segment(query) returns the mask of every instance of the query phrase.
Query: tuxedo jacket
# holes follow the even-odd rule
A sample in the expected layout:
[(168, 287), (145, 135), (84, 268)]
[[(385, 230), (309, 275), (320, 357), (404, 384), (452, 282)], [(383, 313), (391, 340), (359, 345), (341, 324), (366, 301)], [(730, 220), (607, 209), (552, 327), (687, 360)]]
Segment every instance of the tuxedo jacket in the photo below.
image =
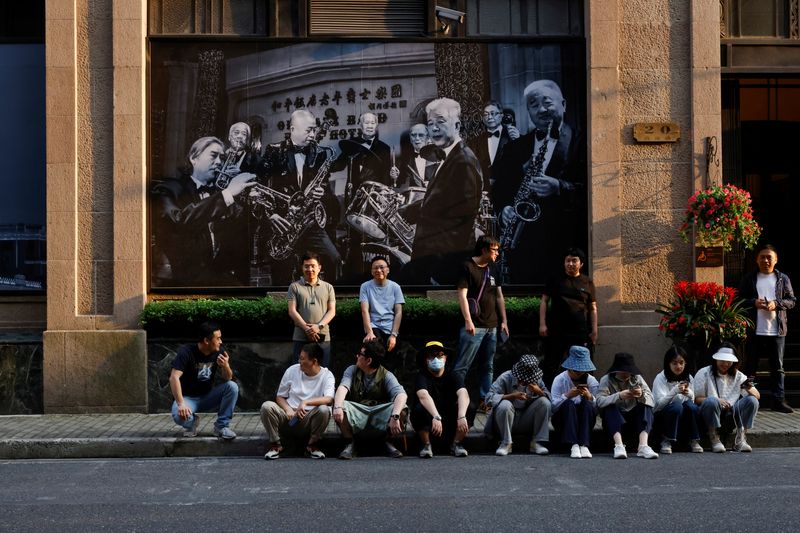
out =
[[(357, 190), (365, 182), (369, 181), (391, 186), (392, 182), (389, 174), (391, 166), (391, 148), (385, 143), (375, 138), (367, 152), (351, 156), (344, 154), (340, 155), (334, 165), (332, 171), (336, 171), (348, 168), (353, 191)], [(364, 144), (366, 141), (362, 136), (351, 139), (354, 143)]]
[(425, 186), (420, 184), (421, 182), (428, 183), (434, 176), (438, 165), (437, 163), (427, 162), (422, 176), (419, 175), (415, 160), (416, 156), (413, 151), (401, 158), (398, 166), (400, 173), (398, 184), (398, 189), (406, 189), (409, 187), (416, 187)]
[[(488, 136), (485, 131), (477, 136), (470, 139), (468, 145), (472, 150), (478, 159), (480, 163), (482, 174), (484, 178), (484, 190), (489, 190), (490, 186), (490, 180), (495, 179), (493, 172), (493, 167), (490, 157), (488, 141)], [(495, 157), (495, 165), (498, 162), (506, 145), (511, 139), (505, 126), (501, 126), (498, 148)]]

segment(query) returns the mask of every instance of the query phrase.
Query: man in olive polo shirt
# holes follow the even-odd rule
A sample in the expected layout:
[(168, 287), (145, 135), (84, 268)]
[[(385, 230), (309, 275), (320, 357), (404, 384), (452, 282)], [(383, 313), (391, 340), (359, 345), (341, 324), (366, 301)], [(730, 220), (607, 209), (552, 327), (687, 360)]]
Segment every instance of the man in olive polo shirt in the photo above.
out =
[(336, 311), (335, 293), (332, 285), (318, 278), (321, 268), (319, 257), (315, 252), (306, 252), (301, 259), (303, 278), (291, 284), (287, 292), (288, 308), (288, 313), (295, 326), (293, 336), (294, 345), (293, 349), (294, 363), (298, 362), (301, 349), (308, 342), (319, 343), (323, 350), (323, 367), (330, 368), (330, 331), (328, 325), (335, 315)]

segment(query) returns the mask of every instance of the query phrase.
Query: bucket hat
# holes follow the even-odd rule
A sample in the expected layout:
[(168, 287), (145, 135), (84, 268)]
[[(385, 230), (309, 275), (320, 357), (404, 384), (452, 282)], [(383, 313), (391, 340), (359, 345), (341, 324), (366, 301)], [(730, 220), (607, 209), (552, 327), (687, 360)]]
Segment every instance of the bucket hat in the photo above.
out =
[(572, 346), (569, 350), (567, 359), (561, 365), (563, 368), (577, 372), (591, 372), (597, 370), (591, 359), (590, 352), (586, 347), (580, 346)]
[(538, 364), (538, 360), (533, 354), (526, 354), (521, 356), (520, 360), (512, 367), (511, 373), (518, 381), (526, 383), (537, 383), (542, 379), (543, 373)]
[(634, 356), (631, 354), (622, 352), (615, 354), (614, 362), (607, 373), (626, 372), (635, 375), (643, 374), (634, 363)]

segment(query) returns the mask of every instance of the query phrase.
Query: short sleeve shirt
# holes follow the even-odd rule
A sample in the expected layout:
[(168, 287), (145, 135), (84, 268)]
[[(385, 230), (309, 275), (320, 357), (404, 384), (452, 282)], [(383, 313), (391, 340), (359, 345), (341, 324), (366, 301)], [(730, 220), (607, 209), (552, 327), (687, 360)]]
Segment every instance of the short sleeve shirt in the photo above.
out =
[[(301, 401), (319, 397), (333, 397), (335, 393), (335, 380), (333, 375), (328, 369), (323, 367), (315, 376), (307, 376), (300, 368), (300, 364), (294, 364), (287, 369), (283, 376), (278, 388), (277, 395), (286, 399), (289, 406), (293, 409), (297, 409)], [(314, 407), (307, 407), (308, 411)]]
[[(500, 286), (500, 279), (496, 265), (491, 263), (482, 268), (477, 266), (471, 258), (462, 263), (457, 284), (458, 289), (467, 289), (467, 298), (477, 298), (480, 292), (481, 296), (479, 303), (480, 313), (478, 317), (471, 316), (474, 326), (480, 328), (494, 328), (498, 325), (497, 302), (497, 293)], [(481, 293), (481, 287), (485, 278), (487, 280)]]
[[(385, 393), (389, 401), (393, 401), (396, 396), (404, 392), (404, 390), (393, 373), (387, 371), (385, 375), (383, 384)], [(340, 385), (350, 390), (352, 386), (353, 377), (358, 368), (354, 365), (351, 365), (344, 371)], [(374, 372), (371, 376), (364, 374), (363, 380), (366, 389), (370, 389), (375, 376)]]
[(457, 391), (465, 386), (463, 380), (459, 375), (454, 372), (445, 372), (442, 376), (438, 377), (433, 375), (427, 371), (421, 371), (416, 378), (415, 387), (415, 392), (421, 390), (426, 390), (440, 411), (454, 411), (457, 405)]
[[(327, 311), (329, 303), (335, 300), (335, 293), (332, 285), (324, 281), (318, 279), (317, 284), (312, 286), (302, 279), (290, 284), (287, 294), (287, 300), (295, 301), (296, 308), (301, 317), (307, 322), (313, 324), (318, 324)], [(303, 328), (295, 326), (293, 336), (293, 341), (308, 341)], [(325, 341), (330, 341), (330, 334), (329, 325), (326, 324), (321, 330), (321, 334), (325, 335)]]
[(556, 333), (577, 334), (588, 334), (590, 325), (589, 320), (589, 311), (593, 302), (595, 302), (595, 288), (591, 278), (582, 274), (574, 278), (563, 273), (561, 276), (551, 279), (543, 292), (551, 299), (550, 320), (548, 324)]
[(172, 363), (172, 368), (181, 371), (180, 381), (182, 395), (188, 397), (201, 397), (207, 394), (212, 389), (218, 366), (216, 360), (220, 352), (215, 352), (205, 356), (195, 344), (187, 344), (180, 347)]
[(397, 304), (404, 304), (405, 302), (400, 285), (388, 279), (383, 286), (378, 285), (373, 279), (361, 284), (359, 296), (359, 302), (367, 302), (369, 306), (370, 323), (371, 327), (376, 328), (388, 334), (391, 333), (394, 320), (394, 306)]

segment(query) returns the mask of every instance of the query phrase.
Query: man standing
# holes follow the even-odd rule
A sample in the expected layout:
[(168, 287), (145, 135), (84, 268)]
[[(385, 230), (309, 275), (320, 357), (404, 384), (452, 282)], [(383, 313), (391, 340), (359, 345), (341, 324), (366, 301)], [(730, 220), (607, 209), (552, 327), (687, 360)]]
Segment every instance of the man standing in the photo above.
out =
[(428, 133), (443, 159), (426, 191), (420, 207), (412, 253), (411, 277), (419, 283), (454, 284), (459, 262), (475, 243), (474, 224), (478, 213), (482, 189), (482, 180), (479, 162), (471, 150), (460, 140), (460, 123), (461, 105), (450, 98), (441, 98), (432, 101), (426, 106)]
[(502, 106), (498, 101), (490, 100), (484, 106), (482, 116), (482, 123), (485, 129), (483, 133), (471, 139), (468, 144), (480, 162), (484, 184), (484, 190), (488, 191), (494, 181), (492, 166), (502, 152), (504, 147), (510, 140), (514, 140), (520, 137), (520, 132), (513, 124), (502, 124), (503, 115)]
[(279, 458), (282, 451), (281, 436), (285, 434), (302, 435), (310, 434), (304, 455), (313, 459), (324, 459), (325, 455), (319, 448), (318, 443), (327, 427), (330, 417), (330, 406), (333, 401), (335, 382), (333, 374), (326, 368), (321, 366), (322, 350), (318, 344), (310, 343), (303, 346), (299, 358), (299, 363), (291, 366), (285, 371), (277, 391), (275, 402), (267, 401), (263, 403), (260, 410), (261, 418), (271, 444), (264, 458), (270, 460)]
[[(229, 426), (238, 397), (238, 386), (233, 380), (233, 372), (229, 363), (229, 355), (223, 348), (220, 328), (214, 322), (205, 322), (200, 327), (200, 339), (197, 343), (184, 345), (180, 347), (173, 362), (169, 381), (174, 400), (171, 411), (173, 420), (184, 428), (184, 436), (191, 437), (196, 435), (199, 422), (198, 411), (217, 410), (218, 415), (214, 427), (214, 435), (224, 440), (233, 440), (237, 435)], [(218, 372), (223, 382), (214, 388), (214, 379)]]
[(220, 190), (214, 186), (222, 165), (224, 145), (217, 137), (202, 137), (194, 142), (187, 157), (192, 170), (186, 172), (178, 179), (169, 179), (155, 186), (152, 192), (154, 201), (156, 253), (164, 262), (157, 270), (163, 286), (247, 285), (249, 273), (248, 250), (246, 226), (242, 220), (246, 213), (242, 205), (246, 196), (244, 192), (254, 185), (255, 174), (240, 173), (231, 179), (226, 189)]
[(569, 248), (565, 254), (563, 264), (564, 269), (563, 273), (550, 279), (543, 293), (539, 310), (539, 336), (549, 341), (543, 366), (546, 380), (552, 380), (558, 372), (567, 351), (571, 346), (580, 346), (588, 348), (592, 352), (597, 341), (598, 325), (595, 289), (592, 279), (580, 273), (586, 256), (580, 248)]
[(303, 278), (294, 282), (289, 286), (287, 294), (289, 316), (295, 326), (293, 336), (294, 346), (293, 350), (294, 362), (299, 361), (300, 352), (307, 342), (319, 343), (324, 353), (322, 365), (328, 369), (330, 362), (330, 331), (328, 325), (336, 313), (336, 306), (335, 293), (332, 285), (320, 279), (319, 274), (321, 268), (318, 255), (313, 252), (306, 252), (301, 259)]
[(386, 438), (385, 447), (389, 457), (402, 458), (402, 453), (390, 443), (388, 439), (400, 435), (405, 425), (407, 395), (395, 376), (381, 365), (386, 351), (379, 342), (373, 340), (363, 344), (356, 358), (356, 364), (346, 368), (334, 398), (333, 416), (344, 438), (350, 441), (340, 454), (338, 459), (352, 459), (354, 455), (354, 437), (368, 431), (378, 434)]
[(481, 409), (488, 412), (488, 407), (485, 401), (493, 380), (493, 361), (495, 353), (498, 317), (502, 336), (509, 335), (503, 294), (497, 270), (494, 263), (499, 253), (499, 242), (493, 237), (485, 235), (479, 238), (474, 249), (474, 256), (464, 262), (459, 275), (458, 286), (458, 301), (465, 325), (460, 331), (457, 358), (454, 371), (463, 381), (477, 355), (478, 359)]
[(426, 124), (415, 124), (410, 128), (409, 135), (412, 150), (403, 159), (400, 168), (400, 178), (399, 189), (406, 189), (409, 187), (426, 187), (436, 171), (437, 164), (432, 163), (420, 155), (420, 150), (429, 143), (429, 139)]
[(393, 164), (390, 146), (378, 139), (378, 118), (374, 113), (366, 112), (359, 117), (358, 122), (361, 131), (360, 135), (348, 141), (357, 145), (358, 151), (351, 153), (343, 152), (334, 166), (333, 171), (341, 170), (347, 166), (349, 174), (349, 183), (352, 187), (352, 191), (356, 191), (366, 181), (376, 182), (390, 186), (397, 182), (399, 171)]
[(469, 418), (474, 418), (474, 411), (468, 414), (469, 396), (462, 379), (453, 372), (445, 370), (448, 352), (440, 341), (430, 341), (418, 355), (419, 372), (415, 387), (417, 400), (411, 413), (411, 422), (420, 439), (422, 446), (419, 456), (423, 458), (433, 458), (431, 438), (440, 439), (455, 457), (466, 457), (468, 453), (461, 444), (470, 427)]
[(371, 270), (373, 279), (362, 284), (360, 288), (359, 297), (362, 320), (365, 333), (364, 344), (377, 338), (385, 345), (387, 351), (391, 352), (395, 347), (402, 318), (402, 307), (405, 302), (401, 287), (396, 283), (388, 279), (389, 267), (387, 260), (380, 256), (374, 256), (371, 262)]
[[(330, 148), (320, 146), (316, 141), (317, 129), (316, 118), (307, 110), (301, 109), (293, 112), (290, 117), (289, 139), (279, 143), (267, 145), (258, 173), (260, 178), (265, 176), (270, 188), (290, 197), (300, 198), (313, 207), (318, 200), (323, 203), (327, 219), (338, 202), (328, 186), (330, 172), (324, 166), (327, 160), (333, 156)], [(289, 211), (270, 213), (269, 220), (271, 239), (280, 242), (294, 239), (294, 250), (314, 249), (319, 251), (325, 272), (334, 279), (341, 266), (341, 257), (327, 232), (315, 222), (303, 227), (296, 227), (287, 219)], [(272, 264), (272, 285), (285, 283), (292, 279), (292, 272), (295, 265), (293, 257), (283, 260), (278, 260)]]
[(546, 262), (534, 260), (535, 257), (556, 257), (563, 246), (574, 246), (585, 230), (584, 188), (586, 177), (585, 150), (583, 141), (564, 120), (566, 102), (558, 85), (550, 80), (540, 80), (530, 84), (523, 93), (531, 123), (536, 127), (533, 131), (508, 143), (493, 166), (493, 175), (496, 180), (493, 187), (494, 206), (500, 220), (505, 282), (524, 283), (543, 283), (549, 273)]
[(758, 249), (756, 260), (758, 271), (744, 276), (739, 288), (739, 296), (745, 300), (745, 305), (751, 308), (751, 319), (755, 327), (755, 331), (749, 331), (746, 346), (746, 374), (751, 377), (756, 375), (759, 359), (763, 356), (768, 357), (772, 384), (773, 410), (782, 413), (792, 413), (793, 409), (785, 402), (783, 358), (784, 354), (785, 339), (787, 332), (787, 310), (794, 308), (796, 300), (789, 277), (775, 269), (779, 257), (773, 245), (765, 244)]

